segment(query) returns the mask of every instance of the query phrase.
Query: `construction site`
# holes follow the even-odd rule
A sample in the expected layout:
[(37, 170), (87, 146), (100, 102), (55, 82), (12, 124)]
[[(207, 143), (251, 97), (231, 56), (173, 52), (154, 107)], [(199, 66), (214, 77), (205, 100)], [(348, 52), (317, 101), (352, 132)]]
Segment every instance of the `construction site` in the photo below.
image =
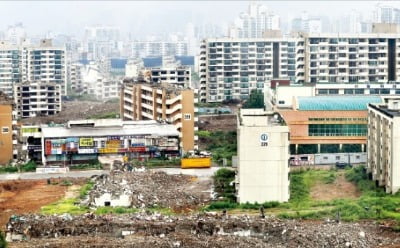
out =
[[(206, 206), (217, 199), (213, 187), (213, 179), (209, 176), (196, 176), (177, 174), (172, 175), (158, 170), (146, 170), (142, 168), (135, 168), (131, 171), (124, 171), (119, 169), (106, 174), (95, 176), (89, 179), (75, 179), (71, 178), (43, 180), (5, 181), (0, 184), (1, 220), (1, 229), (5, 232), (10, 247), (228, 247), (399, 247), (400, 237), (393, 229), (393, 223), (369, 220), (349, 222), (326, 218), (318, 220), (287, 219), (277, 218), (273, 209), (265, 211), (265, 216), (261, 216), (258, 210), (236, 210), (204, 211)], [(346, 197), (356, 197), (359, 193), (353, 186), (345, 184), (343, 178), (339, 178), (333, 186), (333, 191), (347, 189), (354, 192), (347, 195), (338, 195), (337, 198)], [(330, 187), (318, 184), (311, 192), (312, 198), (321, 199), (331, 191), (323, 192)], [(71, 208), (65, 206), (66, 202), (71, 202)]]

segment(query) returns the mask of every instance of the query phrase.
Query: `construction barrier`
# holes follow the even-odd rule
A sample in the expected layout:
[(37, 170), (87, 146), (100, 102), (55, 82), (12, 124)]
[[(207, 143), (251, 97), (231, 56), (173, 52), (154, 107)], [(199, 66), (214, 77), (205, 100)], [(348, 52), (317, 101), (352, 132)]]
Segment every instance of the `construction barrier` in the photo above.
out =
[(182, 169), (191, 168), (210, 168), (211, 166), (211, 157), (200, 157), (198, 158), (182, 158), (181, 161), (181, 167)]

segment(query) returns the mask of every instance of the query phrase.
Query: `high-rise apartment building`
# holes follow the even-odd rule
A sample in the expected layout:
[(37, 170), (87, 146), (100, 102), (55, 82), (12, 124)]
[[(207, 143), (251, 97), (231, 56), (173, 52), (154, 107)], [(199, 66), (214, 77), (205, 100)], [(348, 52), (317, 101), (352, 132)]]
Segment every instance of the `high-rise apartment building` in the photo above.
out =
[(5, 42), (0, 42), (0, 90), (11, 96), (13, 95), (13, 85), (18, 82), (32, 81), (38, 81), (48, 83), (55, 83), (61, 86), (63, 96), (67, 94), (67, 81), (66, 64), (65, 49), (61, 48), (53, 47), (50, 40), (42, 40), (39, 46), (28, 46), (24, 45), (18, 46), (12, 45)]
[(398, 152), (400, 148), (400, 99), (388, 99), (388, 103), (384, 104), (368, 104), (368, 129), (367, 152), (368, 153), (367, 166), (368, 171), (372, 174), (372, 179), (378, 182), (379, 186), (385, 187), (387, 193), (396, 193), (400, 188), (400, 153)]
[(200, 101), (205, 102), (218, 102), (231, 99), (246, 99), (252, 89), (263, 89), (265, 83), (274, 78), (288, 78), (294, 83), (365, 83), (369, 82), (380, 83), (394, 82), (400, 80), (400, 67), (396, 61), (400, 61), (400, 34), (383, 34), (300, 34), (295, 38), (228, 39), (209, 39), (202, 42), (199, 60), (200, 78)]
[(374, 15), (374, 21), (378, 23), (395, 23), (400, 24), (400, 9), (386, 4), (378, 4), (375, 6)]
[(239, 17), (235, 20), (235, 24), (231, 27), (230, 34), (229, 34), (231, 38), (260, 38), (264, 36), (264, 32), (268, 30), (280, 30), (280, 17), (272, 12), (266, 6), (254, 3), (251, 3), (247, 12), (241, 13)]
[[(202, 41), (199, 62), (200, 70), (199, 74), (200, 78), (200, 98), (201, 102), (220, 102), (224, 100), (237, 99), (247, 99), (252, 89), (263, 89), (266, 82), (271, 79), (276, 78), (290, 78), (295, 82), (297, 67), (304, 66), (304, 52), (304, 45), (302, 46), (301, 42), (304, 44), (304, 40), (295, 38), (268, 38), (246, 39), (236, 39), (223, 38), (219, 39), (210, 39)], [(301, 74), (297, 76), (297, 80), (302, 80)]]

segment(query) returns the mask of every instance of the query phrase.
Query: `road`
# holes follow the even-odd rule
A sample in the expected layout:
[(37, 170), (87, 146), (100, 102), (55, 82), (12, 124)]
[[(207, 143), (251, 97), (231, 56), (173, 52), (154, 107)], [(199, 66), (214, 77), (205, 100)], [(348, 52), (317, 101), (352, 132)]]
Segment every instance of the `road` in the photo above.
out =
[[(34, 172), (20, 173), (0, 174), (0, 181), (9, 180), (16, 180), (20, 179), (25, 180), (29, 180), (40, 179), (72, 177), (73, 178), (83, 177), (87, 178), (95, 175), (108, 174), (110, 171), (102, 170), (87, 170), (85, 171), (70, 171), (66, 173), (43, 173), (39, 174)], [(163, 168), (151, 169), (155, 171), (159, 170), (171, 175), (176, 174), (180, 174), (196, 176), (201, 177), (210, 177), (221, 167), (214, 167), (206, 169), (192, 169), (170, 168)]]
[(72, 171), (65, 173), (41, 173), (41, 174), (33, 172), (21, 173), (0, 174), (0, 181), (7, 180), (14, 180), (23, 179), (21, 180), (41, 179), (70, 177), (76, 178), (81, 177), (90, 177), (94, 175), (100, 175), (106, 173), (108, 173), (108, 171), (100, 170), (88, 170), (84, 171)]

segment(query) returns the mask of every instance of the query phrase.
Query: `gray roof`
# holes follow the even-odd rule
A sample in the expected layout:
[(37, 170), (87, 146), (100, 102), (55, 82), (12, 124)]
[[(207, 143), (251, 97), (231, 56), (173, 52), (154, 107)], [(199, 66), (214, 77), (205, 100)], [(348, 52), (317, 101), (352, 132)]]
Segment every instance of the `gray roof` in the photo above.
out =
[(110, 127), (72, 127), (70, 128), (59, 126), (54, 127), (42, 126), (42, 133), (44, 138), (52, 138), (75, 137), (92, 137), (115, 136), (128, 136), (143, 135), (147, 134), (157, 136), (178, 136), (179, 132), (176, 130), (175, 126), (168, 124), (161, 124), (158, 123), (154, 124), (145, 124), (125, 125), (122, 127), (118, 127), (114, 126)]

